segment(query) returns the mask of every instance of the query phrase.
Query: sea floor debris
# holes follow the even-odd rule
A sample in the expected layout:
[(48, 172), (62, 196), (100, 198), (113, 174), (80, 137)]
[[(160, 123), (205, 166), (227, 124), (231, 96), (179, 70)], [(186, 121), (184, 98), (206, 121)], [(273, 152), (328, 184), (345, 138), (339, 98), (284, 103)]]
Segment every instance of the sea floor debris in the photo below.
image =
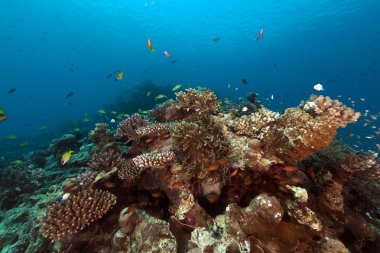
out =
[[(380, 207), (378, 196), (380, 189), (380, 164), (376, 153), (353, 150), (335, 139), (338, 129), (356, 121), (361, 115), (338, 101), (322, 96), (312, 96), (297, 107), (287, 109), (283, 114), (273, 112), (253, 101), (249, 111), (242, 114), (235, 108), (223, 108), (217, 96), (210, 90), (188, 89), (177, 93), (177, 100), (168, 100), (164, 106), (153, 109), (151, 118), (135, 114), (123, 120), (114, 132), (104, 123), (98, 124), (88, 137), (80, 138), (69, 134), (58, 140), (53, 141), (49, 151), (41, 157), (36, 154), (22, 164), (11, 165), (1, 171), (1, 201), (0, 244), (3, 252), (100, 252), (104, 253), (139, 252), (261, 252), (269, 253), (370, 252), (380, 252)], [(62, 168), (59, 156), (69, 149), (74, 150), (73, 157)]]

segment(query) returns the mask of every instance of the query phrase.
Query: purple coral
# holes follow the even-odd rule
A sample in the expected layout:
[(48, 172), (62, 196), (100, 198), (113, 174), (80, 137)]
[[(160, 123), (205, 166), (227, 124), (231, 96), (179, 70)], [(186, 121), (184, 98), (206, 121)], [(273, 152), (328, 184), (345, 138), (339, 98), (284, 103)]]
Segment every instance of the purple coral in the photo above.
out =
[(115, 136), (119, 138), (126, 138), (127, 143), (138, 138), (139, 134), (135, 131), (140, 128), (144, 127), (148, 125), (148, 122), (146, 118), (142, 118), (139, 114), (134, 114), (121, 122), (118, 126)]

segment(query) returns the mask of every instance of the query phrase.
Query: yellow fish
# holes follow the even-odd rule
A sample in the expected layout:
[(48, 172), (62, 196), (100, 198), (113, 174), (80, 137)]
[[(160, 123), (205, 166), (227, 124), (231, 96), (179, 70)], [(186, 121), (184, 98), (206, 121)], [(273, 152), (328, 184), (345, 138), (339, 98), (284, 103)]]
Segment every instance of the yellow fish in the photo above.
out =
[(61, 165), (63, 165), (67, 163), (71, 157), (71, 156), (73, 152), (74, 151), (70, 150), (66, 152), (62, 155), (61, 160)]
[(173, 91), (175, 91), (181, 88), (183, 86), (180, 84), (178, 84), (174, 86), (172, 90)]
[(28, 142), (26, 141), (22, 143), (21, 142), (20, 147), (24, 147), (28, 145)]
[(152, 52), (156, 51), (155, 50), (152, 45), (151, 41), (148, 37), (147, 45), (148, 49)]
[(22, 160), (14, 160), (10, 162), (13, 164), (21, 164), (22, 162)]
[(121, 71), (117, 73), (116, 80), (120, 81), (121, 80), (123, 79), (124, 73), (125, 72)]
[(115, 111), (111, 111), (111, 114), (115, 114), (114, 115), (118, 113)]
[(101, 114), (105, 114), (107, 112), (103, 109), (99, 109), (97, 112)]
[(161, 94), (157, 96), (156, 95), (155, 100), (164, 99), (162, 98), (167, 98), (167, 96), (163, 94)]
[(17, 139), (17, 136), (15, 135), (7, 135), (5, 136), (4, 137), (4, 138), (9, 139)]
[(224, 99), (224, 103), (229, 104), (231, 104), (232, 101), (230, 99), (226, 98)]
[(83, 117), (83, 122), (90, 122), (92, 120), (90, 118), (86, 117), (84, 119)]
[(37, 129), (40, 130), (44, 130), (48, 128), (46, 125), (42, 125)]
[(118, 119), (122, 119), (123, 118), (123, 114), (119, 114), (115, 117)]
[(5, 109), (1, 107), (0, 108), (0, 114), (5, 114)]
[(228, 83), (227, 86), (227, 88), (231, 88), (231, 83)]
[(148, 97), (151, 95), (151, 91), (148, 91), (146, 94), (147, 98)]

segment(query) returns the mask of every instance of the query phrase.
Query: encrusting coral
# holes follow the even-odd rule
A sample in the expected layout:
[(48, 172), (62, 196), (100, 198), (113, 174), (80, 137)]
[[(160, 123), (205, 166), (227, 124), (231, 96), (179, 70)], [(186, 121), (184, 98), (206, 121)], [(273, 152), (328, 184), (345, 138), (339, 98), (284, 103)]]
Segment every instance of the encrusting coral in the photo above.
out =
[[(369, 181), (380, 177), (380, 164), (375, 153), (351, 150), (342, 144), (333, 143), (338, 129), (356, 121), (360, 115), (338, 101), (322, 96), (311, 96), (309, 100), (280, 114), (261, 106), (256, 95), (250, 94), (252, 110), (244, 109), (244, 113), (237, 113), (242, 107), (232, 105), (225, 109), (212, 91), (189, 89), (176, 93), (176, 100), (170, 100), (152, 112), (153, 119), (135, 114), (122, 121), (118, 126), (114, 135), (105, 124), (98, 124), (90, 136), (96, 145), (86, 172), (77, 177), (66, 180), (62, 185), (65, 198), (48, 208), (41, 222), (42, 235), (53, 240), (60, 240), (62, 249), (69, 244), (73, 253), (85, 248), (92, 252), (258, 252), (280, 253), (349, 252), (377, 252), (380, 248), (380, 234), (370, 226), (379, 214), (377, 199), (366, 200), (365, 204), (360, 204), (360, 193), (365, 193), (367, 198), (380, 190), (362, 191)], [(379, 183), (371, 186), (379, 188)], [(77, 239), (71, 234), (79, 234)]]

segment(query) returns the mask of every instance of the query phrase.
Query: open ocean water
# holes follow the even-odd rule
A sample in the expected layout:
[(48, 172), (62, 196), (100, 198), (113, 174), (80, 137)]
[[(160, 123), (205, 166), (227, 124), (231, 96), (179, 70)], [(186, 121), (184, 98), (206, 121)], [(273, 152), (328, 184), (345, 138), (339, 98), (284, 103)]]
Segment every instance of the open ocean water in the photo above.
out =
[[(353, 108), (362, 115), (358, 122), (338, 131), (337, 138), (358, 150), (371, 150), (379, 152), (380, 124), (380, 0), (321, 0), (317, 1), (301, 0), (111, 0), (0, 0), (0, 169), (10, 162), (23, 160), (28, 152), (47, 149), (52, 140), (75, 130), (86, 136), (97, 122), (107, 122), (114, 128), (128, 114), (145, 111), (168, 98), (175, 98), (172, 88), (177, 86), (178, 91), (199, 86), (211, 89), (223, 100), (237, 103), (250, 92), (258, 93), (259, 100), (270, 109), (282, 113), (286, 108), (298, 106), (301, 100), (306, 101), (311, 94), (330, 96)], [(315, 90), (315, 84), (321, 84), (324, 90)], [(148, 39), (153, 47), (148, 48)]]

